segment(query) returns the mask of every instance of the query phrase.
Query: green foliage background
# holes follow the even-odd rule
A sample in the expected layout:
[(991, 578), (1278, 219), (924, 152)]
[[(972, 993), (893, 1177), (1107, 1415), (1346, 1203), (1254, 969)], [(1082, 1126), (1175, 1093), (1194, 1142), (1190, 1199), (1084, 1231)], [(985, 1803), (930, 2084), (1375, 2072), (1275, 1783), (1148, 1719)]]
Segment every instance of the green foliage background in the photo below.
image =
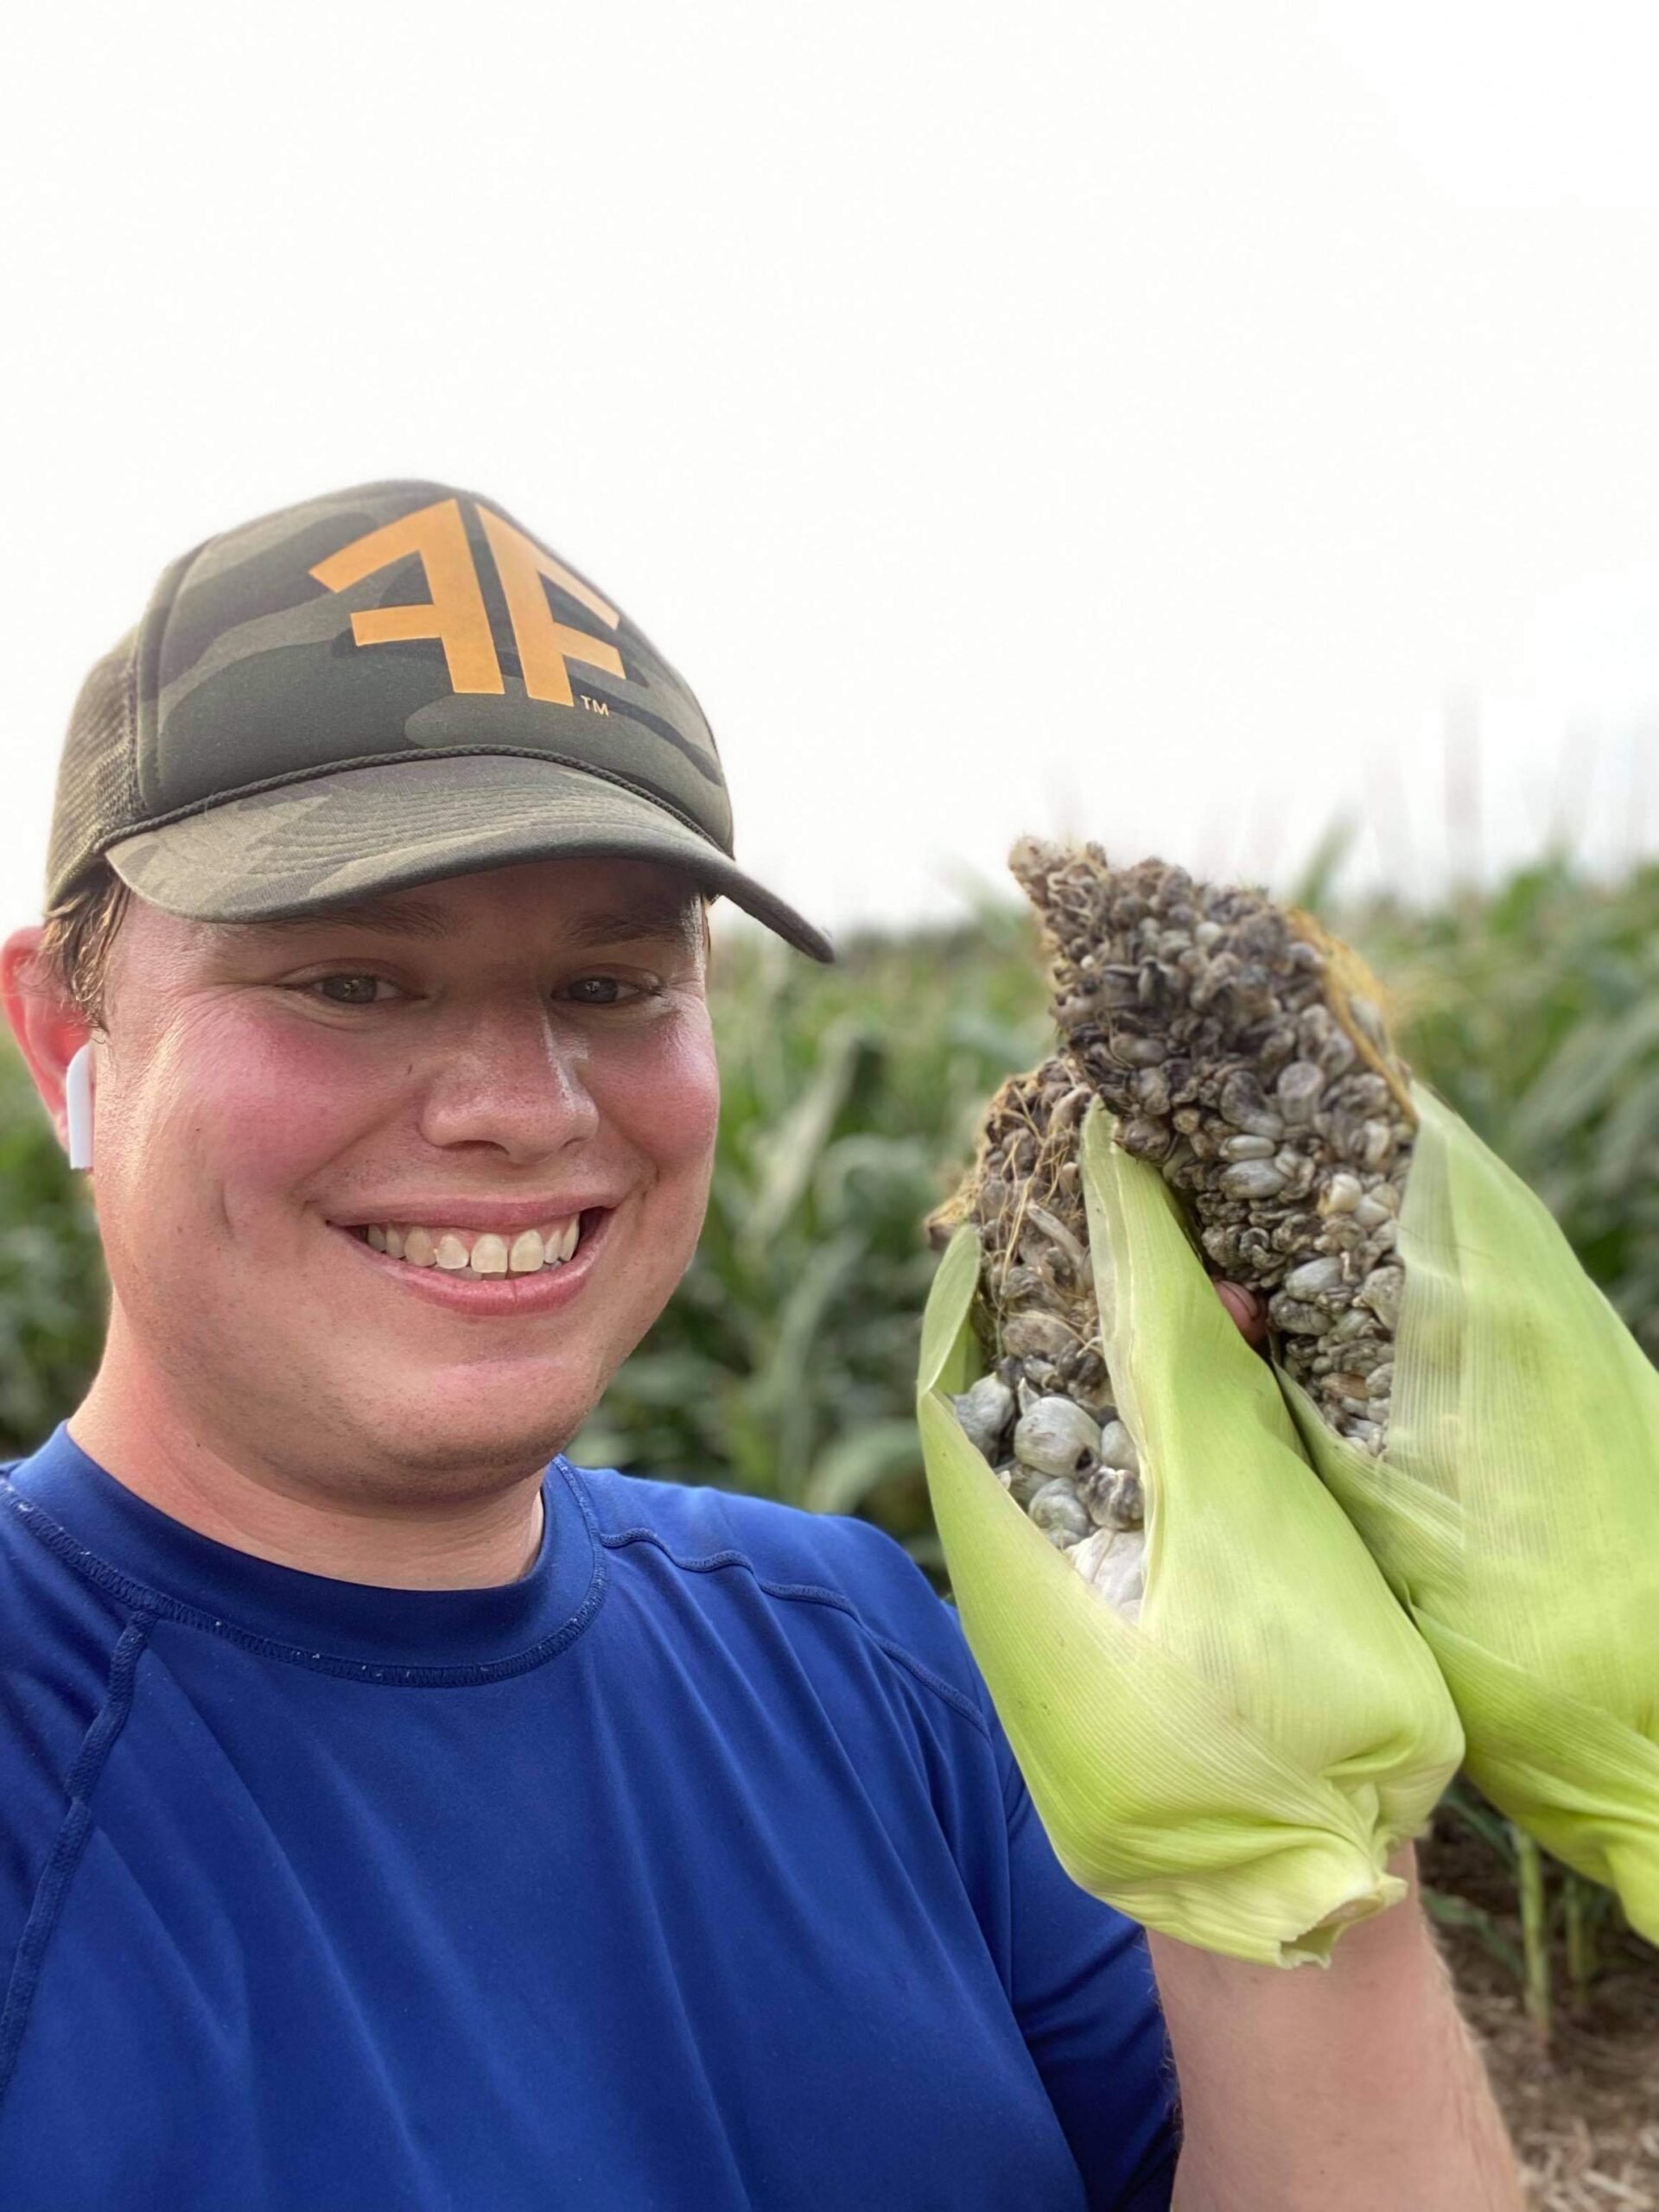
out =
[(101, 1339), (105, 1311), (104, 1274), (96, 1228), (80, 1179), (71, 1175), (22, 1064), (9, 1047), (0, 1052), (0, 1458), (14, 1457), (33, 1447), (74, 1405), (92, 1372)]
[[(724, 1096), (710, 1205), (698, 1254), (675, 1297), (570, 1450), (576, 1461), (763, 1493), (814, 1510), (859, 1513), (887, 1529), (938, 1580), (940, 1567), (912, 1412), (920, 1314), (935, 1262), (921, 1225), (969, 1162), (984, 1103), (1006, 1074), (1033, 1065), (1052, 1046), (1036, 931), (1023, 905), (989, 899), (963, 927), (851, 938), (826, 971), (759, 931), (721, 941), (713, 991)], [(1485, 893), (1462, 892), (1426, 909), (1335, 897), (1339, 837), (1288, 892), (1363, 951), (1390, 988), (1395, 1031), (1413, 1064), (1549, 1203), (1581, 1257), (1651, 1356), (1659, 1358), (1659, 865), (1600, 883), (1564, 858), (1544, 859)], [(105, 1299), (94, 1223), (16, 1061), (0, 1052), (0, 1454), (26, 1452), (78, 1401), (97, 1358)], [(1572, 1988), (1586, 1990), (1612, 1900), (1555, 1869), (1547, 1890), (1537, 1853), (1459, 1783), (1447, 1809), (1500, 1856), (1518, 1909), (1499, 1915), (1461, 1895), (1430, 1896), (1435, 1910), (1514, 1964), (1541, 2030), (1548, 2027), (1550, 1952), (1564, 1955)]]

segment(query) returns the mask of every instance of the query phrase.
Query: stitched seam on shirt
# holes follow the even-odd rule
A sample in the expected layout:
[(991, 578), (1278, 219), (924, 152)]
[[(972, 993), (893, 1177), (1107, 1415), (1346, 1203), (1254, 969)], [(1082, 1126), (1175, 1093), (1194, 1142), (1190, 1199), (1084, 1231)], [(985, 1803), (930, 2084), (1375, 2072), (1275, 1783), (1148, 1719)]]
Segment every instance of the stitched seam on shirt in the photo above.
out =
[(762, 1592), (777, 1599), (821, 1605), (844, 1614), (874, 1645), (988, 1736), (987, 1724), (974, 1701), (925, 1665), (905, 1647), (870, 1627), (845, 1594), (823, 1585), (776, 1583), (761, 1575), (748, 1555), (732, 1548), (687, 1558), (676, 1553), (657, 1531), (643, 1526), (620, 1530), (600, 1530), (599, 1540), (607, 1548), (616, 1549), (641, 1541), (653, 1547), (677, 1568), (693, 1573), (708, 1573), (736, 1567), (747, 1573)]
[(975, 1681), (976, 1694), (987, 1736), (1000, 1757), (1007, 1757), (1007, 1771), (1001, 1780), (1002, 1800), (1005, 1821), (1010, 1827), (1027, 1793), (1022, 1774), (1004, 1732), (1001, 1746), (998, 1749), (996, 1732), (992, 1719), (990, 1694), (983, 1676), (976, 1672)]
[(608, 1582), (602, 1535), (585, 1499), (562, 1465), (558, 1470), (575, 1497), (595, 1548), (594, 1574), (580, 1610), (550, 1637), (506, 1659), (451, 1667), (406, 1666), (355, 1660), (282, 1642), (216, 1617), (137, 1582), (96, 1555), (31, 1501), (23, 1500), (8, 1484), (0, 1483), (0, 1500), (43, 1546), (97, 1587), (151, 1616), (213, 1634), (254, 1654), (373, 1687), (465, 1688), (513, 1678), (557, 1656), (583, 1633), (602, 1601)]
[(137, 1663), (147, 1645), (153, 1621), (142, 1612), (126, 1625), (114, 1648), (105, 1700), (83, 1740), (65, 1785), (70, 1803), (36, 1890), (17, 1949), (0, 2024), (0, 2101), (3, 2101), (15, 2071), (45, 1954), (92, 1829), (91, 1798), (108, 1757), (130, 1713)]

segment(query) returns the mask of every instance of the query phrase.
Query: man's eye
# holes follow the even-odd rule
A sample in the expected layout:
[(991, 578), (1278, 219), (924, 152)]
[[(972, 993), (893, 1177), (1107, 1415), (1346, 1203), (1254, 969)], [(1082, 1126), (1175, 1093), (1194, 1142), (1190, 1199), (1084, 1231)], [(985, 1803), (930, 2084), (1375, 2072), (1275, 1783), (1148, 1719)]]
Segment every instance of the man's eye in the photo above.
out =
[[(581, 1002), (591, 1006), (607, 1006), (620, 1003), (619, 994), (626, 987), (616, 978), (606, 976), (592, 976), (579, 979), (570, 986), (571, 991), (581, 995)], [(597, 993), (601, 995), (585, 995), (589, 993)]]
[(382, 977), (358, 974), (338, 974), (315, 979), (308, 988), (332, 1003), (352, 1006), (367, 1005), (379, 1002), (378, 995), (382, 991), (390, 994), (393, 987)]

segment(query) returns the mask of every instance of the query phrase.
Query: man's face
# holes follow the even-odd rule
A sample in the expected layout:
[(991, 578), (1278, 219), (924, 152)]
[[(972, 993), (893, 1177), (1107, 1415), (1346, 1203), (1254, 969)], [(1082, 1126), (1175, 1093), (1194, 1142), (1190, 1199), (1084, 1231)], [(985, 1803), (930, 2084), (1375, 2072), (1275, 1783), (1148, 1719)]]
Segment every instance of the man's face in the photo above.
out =
[[(719, 1105), (701, 918), (690, 879), (654, 863), (604, 860), (535, 862), (438, 882), (331, 918), (215, 927), (134, 903), (116, 940), (98, 1095), (94, 1190), (116, 1303), (111, 1352), (143, 1390), (158, 1384), (216, 1451), (281, 1480), (382, 1497), (407, 1483), (431, 1496), (536, 1465), (569, 1441), (666, 1302), (691, 1261), (706, 1208)], [(582, 1240), (564, 1266), (545, 1264), (574, 1219)]]

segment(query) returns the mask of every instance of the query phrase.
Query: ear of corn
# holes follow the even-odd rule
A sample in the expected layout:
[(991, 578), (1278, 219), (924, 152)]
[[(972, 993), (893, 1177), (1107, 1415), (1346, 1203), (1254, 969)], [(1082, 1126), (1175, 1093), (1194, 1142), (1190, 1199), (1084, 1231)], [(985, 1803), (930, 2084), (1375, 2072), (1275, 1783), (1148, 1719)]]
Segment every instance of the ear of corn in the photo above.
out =
[[(1213, 1267), (1266, 1300), (1280, 1382), (1310, 1455), (1437, 1654), (1467, 1734), (1469, 1770), (1501, 1808), (1576, 1869), (1618, 1888), (1632, 1923), (1659, 1942), (1659, 1376), (1587, 1276), (1546, 1210), (1404, 1066), (1387, 1031), (1382, 990), (1344, 946), (1255, 891), (1202, 884), (1155, 860), (1115, 869), (1097, 845), (1067, 849), (1023, 839), (1009, 862), (1044, 920), (1065, 1067), (1121, 1116), (1121, 1143), (1161, 1173)], [(958, 1201), (994, 1224), (1007, 1148), (997, 1136)], [(1196, 1349), (1185, 1371), (1189, 1389), (1210, 1387)], [(1027, 1295), (1047, 1295), (1040, 1270), (1025, 1268)], [(1068, 1516), (1039, 1502), (1062, 1542)]]
[(1305, 1457), (1270, 1370), (1247, 1347), (1220, 1306), (1158, 1171), (1115, 1148), (1097, 1105), (1084, 1124), (1080, 1158), (1102, 1344), (1118, 1406), (1147, 1475), (1146, 1589), (1137, 1623), (1109, 1606), (1019, 1508), (966, 1433), (953, 1402), (982, 1365), (972, 1320), (982, 1257), (979, 1230), (967, 1223), (953, 1235), (928, 1302), (918, 1383), (918, 1416), (934, 1510), (963, 1625), (1056, 1853), (1075, 1880), (1147, 1924), (1217, 1952), (1281, 1966), (1326, 1959), (1340, 1927), (1395, 1902), (1401, 1885), (1384, 1870), (1394, 1845), (1420, 1829), (1461, 1755), (1459, 1725), (1432, 1657)]
[(1404, 1281), (1388, 1449), (1380, 1461), (1337, 1437), (1292, 1376), (1281, 1377), (1308, 1453), (1411, 1612), (1440, 1663), (1468, 1729), (1468, 1770), (1488, 1796), (1570, 1866), (1618, 1890), (1633, 1926), (1659, 1943), (1659, 1376), (1585, 1273), (1548, 1210), (1431, 1091), (1415, 1088), (1418, 1135), (1398, 1230)]

